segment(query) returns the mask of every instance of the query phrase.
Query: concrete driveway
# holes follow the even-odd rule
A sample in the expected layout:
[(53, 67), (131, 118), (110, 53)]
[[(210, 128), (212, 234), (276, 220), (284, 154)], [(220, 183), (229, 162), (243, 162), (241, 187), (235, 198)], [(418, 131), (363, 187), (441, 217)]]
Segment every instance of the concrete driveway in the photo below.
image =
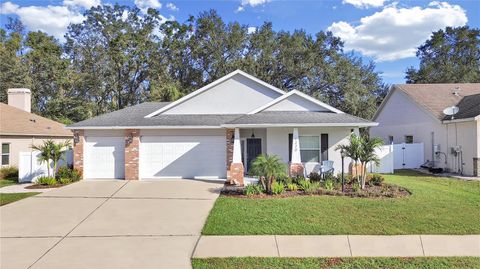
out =
[(204, 223), (219, 193), (221, 184), (217, 183), (189, 180), (135, 181), (115, 181), (83, 181), (10, 204), (0, 208), (0, 233), (1, 239), (0, 268), (191, 268), (190, 259), (198, 240)]

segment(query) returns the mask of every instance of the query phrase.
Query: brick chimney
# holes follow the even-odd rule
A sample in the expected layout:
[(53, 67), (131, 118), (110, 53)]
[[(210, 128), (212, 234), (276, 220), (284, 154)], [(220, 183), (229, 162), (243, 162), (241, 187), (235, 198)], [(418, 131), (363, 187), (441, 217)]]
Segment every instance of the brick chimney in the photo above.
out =
[(8, 89), (8, 105), (15, 107), (30, 113), (31, 111), (31, 92), (29, 89), (23, 88), (10, 88), (12, 89)]

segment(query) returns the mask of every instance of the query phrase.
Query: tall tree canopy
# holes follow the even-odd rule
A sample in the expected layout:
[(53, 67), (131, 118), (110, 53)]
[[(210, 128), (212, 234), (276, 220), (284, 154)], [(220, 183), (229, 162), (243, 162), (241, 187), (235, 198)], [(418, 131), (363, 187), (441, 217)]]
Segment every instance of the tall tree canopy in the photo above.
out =
[(290, 32), (273, 30), (272, 24), (267, 22), (253, 32), (248, 32), (248, 26), (235, 22), (225, 23), (215, 10), (200, 13), (196, 18), (192, 16), (184, 22), (166, 21), (152, 8), (144, 15), (139, 9), (120, 5), (92, 7), (85, 14), (86, 20), (79, 24), (70, 25), (65, 36), (66, 41), (64, 45), (44, 33), (34, 31), (23, 36), (21, 27), (14, 23), (7, 31), (1, 30), (0, 63), (0, 85), (3, 96), (8, 87), (31, 87), (34, 95), (34, 111), (42, 115), (65, 122), (76, 121), (146, 101), (173, 101), (239, 68), (285, 91), (297, 89), (326, 102), (348, 113), (370, 119), (387, 90), (382, 82), (372, 62), (364, 63), (360, 57), (344, 53), (342, 40), (328, 32), (319, 31), (314, 37), (302, 30)]
[(440, 30), (432, 34), (431, 38), (418, 48), (416, 55), (420, 60), (420, 66), (418, 70), (411, 66), (406, 72), (407, 83), (471, 83), (480, 82), (480, 29), (471, 29), (467, 26), (455, 28), (448, 27), (444, 30)]

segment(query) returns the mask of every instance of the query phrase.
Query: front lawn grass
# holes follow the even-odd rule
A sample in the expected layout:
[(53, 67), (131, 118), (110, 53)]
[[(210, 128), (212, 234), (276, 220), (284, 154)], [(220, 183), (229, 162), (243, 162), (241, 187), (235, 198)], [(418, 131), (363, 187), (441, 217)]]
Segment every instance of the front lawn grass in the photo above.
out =
[(1, 206), (17, 201), (40, 193), (36, 192), (30, 192), (28, 193), (0, 193), (0, 206)]
[(0, 188), (11, 185), (18, 184), (17, 180), (13, 179), (0, 179)]
[(197, 259), (192, 259), (192, 264), (194, 269), (199, 269), (214, 268), (218, 269), (241, 268), (263, 269), (290, 268), (311, 269), (315, 268), (330, 269), (348, 269), (352, 268), (359, 269), (381, 269), (385, 268), (394, 269), (415, 269), (419, 268), (426, 269), (445, 269), (468, 268), (480, 268), (480, 258), (472, 257), (429, 257), (407, 258), (253, 258), (250, 257), (246, 258), (219, 258)]
[(272, 234), (283, 235), (310, 234), (314, 235), (335, 234), (361, 234), (384, 235), (419, 234), (480, 234), (480, 182), (434, 177), (412, 171), (400, 171), (393, 175), (385, 175), (386, 182), (399, 185), (408, 189), (413, 195), (401, 198), (355, 198), (331, 196), (306, 196), (286, 198), (252, 199), (246, 199), (231, 197), (219, 197), (212, 210), (203, 229), (203, 235), (239, 235)]

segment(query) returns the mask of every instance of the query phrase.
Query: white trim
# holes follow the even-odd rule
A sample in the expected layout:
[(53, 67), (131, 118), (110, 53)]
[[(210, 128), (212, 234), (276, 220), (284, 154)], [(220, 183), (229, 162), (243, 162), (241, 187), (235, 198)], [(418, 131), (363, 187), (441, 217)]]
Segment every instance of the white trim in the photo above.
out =
[(80, 130), (84, 129), (88, 130), (92, 129), (93, 130), (97, 129), (101, 130), (118, 129), (222, 129), (222, 127), (220, 126), (211, 126), (197, 125), (199, 126), (193, 125), (185, 125), (183, 126), (173, 125), (171, 126), (92, 126), (68, 127), (65, 128), (75, 130)]
[(340, 114), (344, 114), (344, 112), (337, 109), (327, 104), (322, 102), (317, 99), (312, 97), (297, 90), (293, 90), (289, 92), (288, 92), (266, 104), (256, 109), (251, 111), (246, 114), (255, 114), (264, 110), (280, 102), (280, 101), (284, 100), (293, 95), (296, 95), (307, 100), (327, 109), (333, 112)]
[(191, 98), (198, 95), (223, 82), (238, 74), (243, 76), (260, 84), (270, 89), (283, 95), (285, 92), (276, 87), (273, 86), (257, 78), (242, 71), (238, 69), (220, 78), (201, 88), (175, 101), (145, 116), (145, 118), (150, 118), (163, 112), (182, 103)]
[(454, 118), (453, 120), (443, 120), (442, 123), (446, 124), (453, 123), (464, 122), (475, 121), (479, 119), (480, 118), (480, 114), (479, 116), (467, 118), (457, 119)]
[(378, 126), (379, 123), (375, 122), (372, 122), (368, 123), (292, 123), (270, 124), (225, 124), (221, 125), (222, 127), (229, 128), (237, 127), (241, 128), (250, 127), (256, 127), (260, 128), (267, 127), (361, 127), (374, 126)]

